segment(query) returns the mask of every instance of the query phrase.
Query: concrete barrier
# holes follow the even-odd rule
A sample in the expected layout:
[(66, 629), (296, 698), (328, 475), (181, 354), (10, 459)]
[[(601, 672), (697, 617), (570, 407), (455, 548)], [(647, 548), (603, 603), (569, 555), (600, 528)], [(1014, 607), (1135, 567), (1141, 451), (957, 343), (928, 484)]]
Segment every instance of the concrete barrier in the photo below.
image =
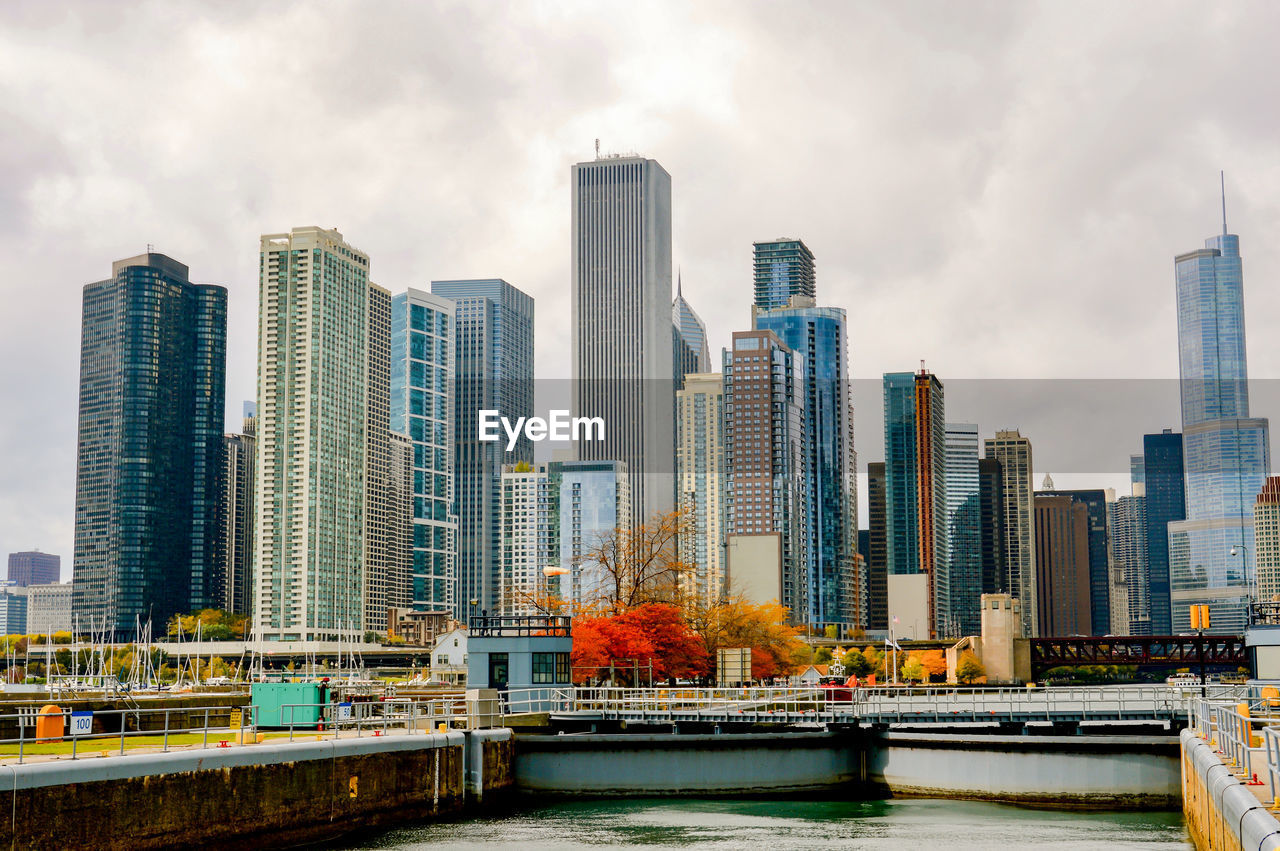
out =
[(1189, 831), (1198, 851), (1272, 851), (1280, 848), (1280, 823), (1252, 791), (1237, 778), (1210, 745), (1201, 739), (1190, 729), (1181, 732), (1181, 758), (1183, 809)]
[(1132, 809), (1178, 809), (1180, 798), (1177, 740), (1170, 736), (1009, 736), (944, 733), (889, 732), (871, 740), (867, 780), (891, 795), (968, 798), (1066, 807)]
[(320, 841), (335, 838), (356, 829), (384, 827), (462, 810), (470, 786), (477, 798), (510, 786), (511, 733), (509, 729), (258, 744), (253, 746), (6, 765), (0, 766), (0, 794), (10, 796), (11, 820), (0, 831), (0, 843), (23, 848), (80, 848), (123, 847), (143, 849), (220, 844), (241, 847)]

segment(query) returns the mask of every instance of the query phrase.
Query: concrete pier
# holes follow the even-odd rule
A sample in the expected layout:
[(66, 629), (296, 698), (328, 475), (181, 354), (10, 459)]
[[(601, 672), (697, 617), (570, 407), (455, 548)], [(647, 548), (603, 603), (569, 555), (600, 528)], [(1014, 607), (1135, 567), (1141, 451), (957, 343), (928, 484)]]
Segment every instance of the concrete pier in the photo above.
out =
[(1248, 785), (1237, 776), (1210, 744), (1188, 729), (1181, 732), (1181, 764), (1183, 809), (1189, 831), (1198, 851), (1273, 851), (1280, 848), (1280, 823), (1266, 805), (1271, 795), (1269, 785)]

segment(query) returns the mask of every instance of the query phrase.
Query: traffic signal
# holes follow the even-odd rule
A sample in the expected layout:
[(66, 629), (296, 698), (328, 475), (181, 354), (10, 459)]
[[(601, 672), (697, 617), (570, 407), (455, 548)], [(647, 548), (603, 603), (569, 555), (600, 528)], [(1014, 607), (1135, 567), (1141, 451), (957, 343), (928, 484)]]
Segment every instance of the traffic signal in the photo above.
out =
[(1209, 629), (1211, 624), (1210, 613), (1210, 607), (1206, 604), (1190, 605), (1190, 627), (1194, 630), (1205, 630)]

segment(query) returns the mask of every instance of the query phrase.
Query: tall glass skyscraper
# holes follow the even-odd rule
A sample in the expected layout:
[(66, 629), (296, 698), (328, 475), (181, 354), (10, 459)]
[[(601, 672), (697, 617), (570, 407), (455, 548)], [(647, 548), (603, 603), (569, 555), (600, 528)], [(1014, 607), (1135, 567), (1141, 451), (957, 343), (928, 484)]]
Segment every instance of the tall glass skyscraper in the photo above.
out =
[(1149, 579), (1148, 591), (1151, 629), (1154, 635), (1172, 634), (1172, 610), (1170, 594), (1169, 524), (1186, 519), (1185, 478), (1182, 435), (1165, 428), (1162, 433), (1144, 435), (1142, 461), (1142, 481), (1145, 491), (1146, 567)]
[[(1240, 632), (1246, 624), (1253, 574), (1253, 504), (1270, 470), (1268, 420), (1249, 416), (1242, 273), (1238, 236), (1229, 233), (1207, 239), (1204, 248), (1175, 257), (1184, 464), (1187, 520), (1168, 524), (1173, 632), (1188, 630), (1190, 605), (1209, 603), (1214, 631)], [(1235, 557), (1230, 554), (1232, 546), (1240, 546)]]
[(682, 281), (678, 280), (676, 297), (672, 306), (672, 317), (676, 334), (691, 355), (692, 363), (687, 365), (691, 368), (678, 370), (682, 377), (691, 373), (712, 373), (715, 367), (711, 360), (705, 324), (682, 294)]
[(501, 480), (503, 465), (533, 461), (533, 446), (522, 431), (513, 450), (507, 453), (505, 441), (479, 441), (478, 410), (496, 410), (513, 423), (519, 418), (534, 415), (534, 298), (501, 279), (432, 281), (431, 292), (455, 302), (456, 331), (454, 387), (455, 488), (458, 523), (456, 617), (465, 621), (471, 600), (477, 600), (477, 608), (495, 613), (500, 610)]
[(454, 512), (455, 430), (454, 391), (455, 334), (454, 301), (413, 288), (391, 298), (390, 429), (408, 437), (413, 446), (409, 489), (412, 503), (411, 559), (408, 596), (415, 611), (457, 610), (455, 548), (458, 522)]
[(812, 542), (808, 554), (809, 609), (803, 621), (815, 625), (865, 626), (866, 596), (864, 579), (857, 575), (857, 510), (856, 457), (848, 378), (848, 330), (844, 309), (813, 306), (813, 298), (794, 297), (788, 306), (755, 311), (755, 328), (773, 331), (803, 364), (807, 478), (806, 534)]
[(222, 605), (223, 582), (216, 573), (222, 472), (227, 293), (221, 286), (190, 284), (186, 266), (162, 254), (149, 253), (113, 263), (111, 278), (84, 286), (74, 560), (74, 610), (80, 632), (104, 629), (119, 639), (134, 638), (136, 621), (151, 621), (158, 635), (171, 615)]
[(802, 240), (782, 237), (772, 241), (754, 243), (754, 258), (753, 267), (755, 296), (754, 305), (760, 309), (770, 309), (788, 306), (792, 296), (805, 296), (811, 298), (816, 296), (816, 281), (814, 255)]

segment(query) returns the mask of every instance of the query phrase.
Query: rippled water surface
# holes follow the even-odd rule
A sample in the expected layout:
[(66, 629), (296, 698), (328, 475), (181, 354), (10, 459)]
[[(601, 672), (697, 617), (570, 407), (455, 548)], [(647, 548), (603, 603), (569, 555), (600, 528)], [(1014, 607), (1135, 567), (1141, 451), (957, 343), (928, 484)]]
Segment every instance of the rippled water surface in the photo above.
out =
[(378, 849), (519, 849), (525, 851), (598, 848), (603, 845), (620, 845), (635, 849), (678, 848), (732, 849), (754, 847), (766, 851), (789, 849), (1023, 849), (1191, 849), (1179, 812), (1126, 813), (1090, 813), (1038, 810), (993, 803), (923, 799), (859, 801), (776, 801), (749, 799), (630, 799), (522, 805), (487, 817), (396, 830), (347, 847)]

